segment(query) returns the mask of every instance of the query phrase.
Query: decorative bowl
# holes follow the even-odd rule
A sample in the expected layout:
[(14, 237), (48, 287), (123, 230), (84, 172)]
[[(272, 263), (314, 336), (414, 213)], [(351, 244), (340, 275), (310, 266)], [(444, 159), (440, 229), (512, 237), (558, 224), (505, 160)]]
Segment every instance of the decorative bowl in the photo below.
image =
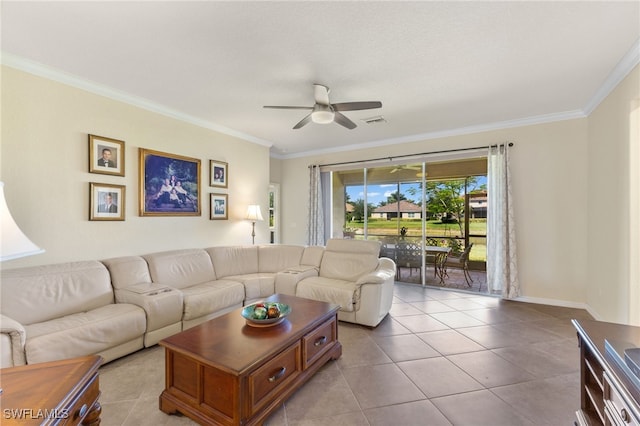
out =
[[(246, 319), (247, 325), (255, 327), (265, 327), (274, 326), (284, 321), (291, 311), (290, 306), (286, 304), (277, 302), (259, 302), (245, 306), (242, 310), (241, 315)], [(268, 318), (270, 317), (261, 318), (263, 313), (260, 308), (267, 310), (271, 307), (276, 307), (279, 312), (279, 316)], [(257, 312), (255, 308), (259, 308)]]

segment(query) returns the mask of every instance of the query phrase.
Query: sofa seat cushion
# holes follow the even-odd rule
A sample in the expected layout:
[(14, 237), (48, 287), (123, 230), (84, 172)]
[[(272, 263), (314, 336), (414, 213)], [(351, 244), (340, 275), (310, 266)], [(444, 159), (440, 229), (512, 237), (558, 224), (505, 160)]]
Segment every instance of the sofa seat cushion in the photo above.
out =
[(359, 298), (360, 287), (355, 282), (343, 280), (320, 277), (309, 277), (298, 283), (296, 291), (296, 296), (340, 305), (342, 311), (352, 312), (357, 309)]
[(69, 358), (97, 353), (132, 340), (145, 334), (146, 320), (145, 313), (142, 308), (129, 304), (110, 304), (90, 311), (77, 313), (40, 323), (29, 325), (25, 327), (27, 338), (25, 348), (27, 363), (29, 364)]
[(180, 289), (183, 294), (183, 298), (184, 304), (182, 321), (189, 321), (235, 305), (241, 305), (245, 295), (245, 289), (241, 282), (226, 280), (216, 280)]
[(246, 274), (229, 276), (224, 279), (241, 282), (243, 284), (245, 289), (245, 300), (251, 300), (269, 296), (275, 294), (275, 273), (254, 273), (250, 274)]

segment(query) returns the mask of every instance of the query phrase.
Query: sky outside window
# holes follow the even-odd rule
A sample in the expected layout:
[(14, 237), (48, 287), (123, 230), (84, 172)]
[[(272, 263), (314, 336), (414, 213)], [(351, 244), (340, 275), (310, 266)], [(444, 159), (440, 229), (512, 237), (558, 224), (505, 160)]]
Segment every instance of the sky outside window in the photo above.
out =
[[(371, 184), (367, 185), (368, 195), (367, 202), (377, 207), (381, 201), (387, 201), (388, 197), (399, 189), (396, 183), (389, 184)], [(420, 183), (403, 183), (401, 190), (408, 200), (418, 204), (421, 199)], [(347, 186), (346, 189), (350, 201), (353, 202), (359, 199), (364, 199), (363, 185), (358, 185), (356, 186)], [(479, 187), (486, 184), (486, 176), (477, 176), (477, 187)], [(408, 189), (414, 189), (415, 196), (411, 195)]]

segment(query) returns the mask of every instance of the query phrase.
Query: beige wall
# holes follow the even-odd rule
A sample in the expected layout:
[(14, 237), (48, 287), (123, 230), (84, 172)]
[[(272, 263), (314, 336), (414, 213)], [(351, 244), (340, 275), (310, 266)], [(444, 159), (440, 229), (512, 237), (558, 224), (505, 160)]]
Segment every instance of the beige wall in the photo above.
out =
[(301, 205), (305, 206), (308, 194), (307, 165), (314, 163), (320, 164), (452, 149), (484, 146), (512, 140), (515, 144), (511, 152), (520, 274), (523, 293), (529, 300), (579, 306), (585, 302), (585, 286), (587, 266), (586, 224), (587, 188), (587, 119), (576, 119), (567, 121), (416, 142), (386, 147), (292, 159), (282, 161), (282, 192), (288, 195), (283, 202), (282, 238), (285, 243), (305, 243), (305, 217), (299, 214)]
[[(117, 256), (180, 248), (230, 244), (251, 244), (251, 224), (243, 219), (248, 204), (259, 203), (266, 218), (267, 194), (270, 173), (269, 148), (251, 143), (7, 67), (2, 67), (2, 135), (0, 179), (5, 182), (5, 194), (12, 213), (21, 228), (38, 245), (46, 250), (45, 254), (3, 263), (4, 268), (86, 259), (100, 259)], [(138, 151), (139, 147), (201, 159), (201, 217), (140, 217), (138, 213)], [(126, 141), (125, 177), (88, 173), (88, 137), (89, 133)], [(122, 222), (88, 221), (89, 182), (126, 185), (126, 220)], [(208, 186), (209, 159), (229, 162), (229, 189), (215, 189)], [(229, 193), (229, 221), (209, 220), (209, 196), (211, 192)], [(266, 220), (256, 224), (256, 243), (268, 243), (268, 229)]]
[(631, 123), (631, 115), (640, 98), (640, 68), (636, 67), (597, 108), (589, 117), (588, 136), (588, 237), (589, 257), (586, 292), (588, 305), (604, 319), (615, 322), (640, 324), (638, 313), (640, 309), (640, 284), (638, 280), (638, 252), (629, 249), (637, 246), (639, 235), (630, 233), (630, 229), (637, 229), (638, 221), (637, 213), (632, 217), (629, 211), (638, 211), (630, 204), (630, 200), (637, 202), (638, 179), (637, 172), (638, 134), (632, 135), (632, 129), (638, 130), (638, 122)]

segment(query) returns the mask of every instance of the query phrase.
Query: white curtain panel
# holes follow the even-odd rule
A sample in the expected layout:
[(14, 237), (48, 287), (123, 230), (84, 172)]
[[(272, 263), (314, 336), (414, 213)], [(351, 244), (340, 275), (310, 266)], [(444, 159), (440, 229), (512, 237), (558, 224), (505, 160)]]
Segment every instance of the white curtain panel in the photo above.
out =
[(307, 230), (307, 244), (325, 246), (324, 215), (324, 208), (322, 200), (322, 189), (320, 167), (315, 165), (309, 167), (310, 173), (310, 179), (309, 203), (308, 210), (309, 212)]
[(487, 280), (490, 293), (501, 293), (503, 298), (510, 299), (518, 297), (520, 293), (520, 288), (518, 279), (515, 226), (511, 190), (509, 164), (509, 148), (507, 143), (489, 148), (488, 159), (488, 175), (487, 182), (488, 198), (487, 221)]

